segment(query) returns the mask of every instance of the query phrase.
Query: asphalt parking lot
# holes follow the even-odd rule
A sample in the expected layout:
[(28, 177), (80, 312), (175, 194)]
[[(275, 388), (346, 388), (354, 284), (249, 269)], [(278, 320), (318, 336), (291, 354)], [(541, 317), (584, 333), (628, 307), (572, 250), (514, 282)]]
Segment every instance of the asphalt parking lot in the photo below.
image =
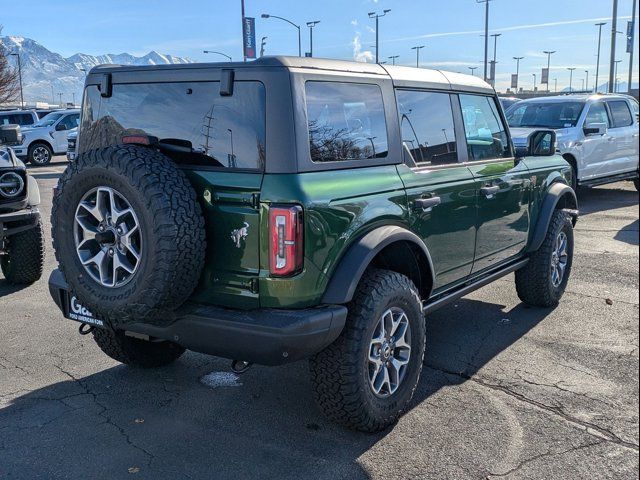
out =
[[(581, 191), (574, 268), (566, 294), (557, 309), (525, 308), (517, 298), (511, 275), (429, 316), (427, 323), (427, 352), (424, 371), (411, 408), (392, 429), (375, 435), (355, 433), (328, 423), (314, 405), (305, 361), (277, 368), (255, 366), (239, 378), (223, 377), (217, 386), (205, 385), (200, 379), (211, 372), (229, 372), (229, 361), (189, 352), (170, 367), (144, 371), (121, 366), (101, 353), (90, 337), (79, 336), (76, 324), (63, 319), (47, 293), (47, 276), (54, 267), (53, 253), (49, 247), (45, 277), (31, 288), (11, 288), (0, 275), (0, 478), (22, 479), (95, 478), (194, 478), (322, 478), (435, 478), (439, 479), (532, 478), (638, 478), (638, 381), (639, 227), (638, 194), (629, 181)], [(47, 237), (50, 229), (51, 192), (64, 165), (59, 157), (53, 165), (32, 170), (40, 184)]]

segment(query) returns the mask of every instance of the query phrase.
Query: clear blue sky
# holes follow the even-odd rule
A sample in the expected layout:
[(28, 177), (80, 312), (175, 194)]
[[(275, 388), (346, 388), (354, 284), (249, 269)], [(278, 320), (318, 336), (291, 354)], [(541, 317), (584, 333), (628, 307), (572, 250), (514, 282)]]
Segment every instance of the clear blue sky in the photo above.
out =
[[(477, 75), (482, 70), (484, 7), (473, 0), (329, 0), (318, 1), (274, 0), (246, 0), (246, 15), (255, 17), (258, 45), (262, 36), (268, 36), (266, 54), (297, 54), (297, 36), (295, 28), (279, 20), (259, 18), (261, 13), (283, 16), (303, 26), (303, 53), (308, 47), (308, 29), (304, 26), (307, 21), (320, 20), (314, 34), (314, 55), (318, 56), (349, 59), (370, 59), (375, 41), (374, 21), (367, 17), (367, 12), (391, 9), (390, 13), (380, 20), (381, 60), (391, 55), (399, 55), (398, 64), (415, 65), (414, 45), (427, 45), (421, 52), (421, 66), (438, 68), (469, 73), (468, 66), (478, 66)], [(19, 35), (32, 38), (51, 50), (68, 56), (79, 52), (93, 54), (129, 52), (135, 54), (144, 54), (151, 50), (191, 58), (197, 61), (214, 60), (202, 53), (202, 49), (221, 50), (237, 59), (241, 58), (240, 0), (161, 0), (153, 1), (117, 0), (31, 0), (3, 10), (0, 19), (5, 35)], [(587, 69), (592, 83), (595, 72), (597, 33), (594, 23), (604, 21), (600, 75), (600, 84), (607, 80), (608, 71), (612, 2), (608, 0), (493, 0), (491, 4), (490, 33), (501, 33), (498, 43), (497, 87), (502, 89), (507, 85), (510, 73), (515, 73), (514, 56), (524, 56), (521, 66), (521, 85), (530, 85), (546, 61), (543, 50), (558, 50), (552, 57), (552, 78), (558, 78), (559, 89), (569, 84), (568, 67), (576, 67), (573, 87), (579, 87)], [(618, 38), (619, 79), (626, 82), (629, 56), (625, 53), (626, 37), (621, 33)], [(626, 22), (630, 19), (632, 0), (619, 0), (618, 30), (626, 32)], [(636, 32), (636, 51), (634, 65), (634, 83), (638, 81), (638, 36)]]

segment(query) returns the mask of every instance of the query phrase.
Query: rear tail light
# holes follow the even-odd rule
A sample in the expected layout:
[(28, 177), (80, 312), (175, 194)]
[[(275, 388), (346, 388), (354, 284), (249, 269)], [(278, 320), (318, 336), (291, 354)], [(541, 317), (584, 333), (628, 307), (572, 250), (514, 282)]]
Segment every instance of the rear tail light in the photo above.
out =
[(303, 256), (304, 252), (303, 237), (303, 209), (299, 206), (292, 206), (272, 205), (269, 210), (270, 252), (270, 272), (272, 276), (289, 276), (299, 272), (303, 266)]

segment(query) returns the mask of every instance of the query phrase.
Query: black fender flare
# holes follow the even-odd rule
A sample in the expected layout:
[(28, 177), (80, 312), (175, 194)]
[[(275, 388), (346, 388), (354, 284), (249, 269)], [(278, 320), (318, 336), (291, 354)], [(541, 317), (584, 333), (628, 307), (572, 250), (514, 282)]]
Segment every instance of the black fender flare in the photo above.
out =
[(546, 236), (547, 232), (553, 213), (556, 209), (558, 204), (563, 197), (568, 196), (571, 203), (574, 208), (568, 208), (564, 209), (573, 217), (574, 226), (578, 218), (577, 201), (577, 197), (574, 190), (570, 186), (559, 182), (552, 184), (548, 191), (542, 204), (532, 238), (527, 249), (528, 253), (538, 250), (542, 244)]
[(402, 227), (394, 225), (388, 225), (374, 229), (363, 236), (352, 245), (341, 259), (330, 280), (321, 302), (328, 304), (343, 304), (351, 301), (364, 272), (378, 253), (388, 246), (399, 241), (409, 242), (418, 246), (425, 255), (431, 275), (432, 286), (435, 284), (435, 273), (431, 256), (425, 244), (417, 235)]

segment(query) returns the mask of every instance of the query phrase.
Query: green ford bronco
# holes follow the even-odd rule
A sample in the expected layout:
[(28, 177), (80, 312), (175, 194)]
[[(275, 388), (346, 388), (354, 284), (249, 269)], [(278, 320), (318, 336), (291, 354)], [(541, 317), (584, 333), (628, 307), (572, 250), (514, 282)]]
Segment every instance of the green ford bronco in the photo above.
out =
[(577, 206), (569, 165), (556, 153), (554, 131), (533, 131), (526, 147), (515, 150), (495, 90), (473, 76), (430, 70), (306, 58), (266, 57), (254, 62), (151, 66), (102, 66), (92, 69), (86, 81), (78, 139), (78, 157), (63, 174), (55, 192), (52, 215), (54, 248), (59, 265), (49, 279), (51, 295), (66, 317), (77, 321), (107, 355), (121, 362), (144, 367), (163, 366), (178, 358), (186, 349), (233, 359), (237, 372), (254, 363), (274, 365), (308, 358), (318, 407), (332, 419), (356, 430), (377, 431), (393, 423), (409, 405), (422, 368), (425, 346), (425, 314), (514, 271), (518, 296), (528, 304), (547, 308), (558, 304), (570, 276)]

